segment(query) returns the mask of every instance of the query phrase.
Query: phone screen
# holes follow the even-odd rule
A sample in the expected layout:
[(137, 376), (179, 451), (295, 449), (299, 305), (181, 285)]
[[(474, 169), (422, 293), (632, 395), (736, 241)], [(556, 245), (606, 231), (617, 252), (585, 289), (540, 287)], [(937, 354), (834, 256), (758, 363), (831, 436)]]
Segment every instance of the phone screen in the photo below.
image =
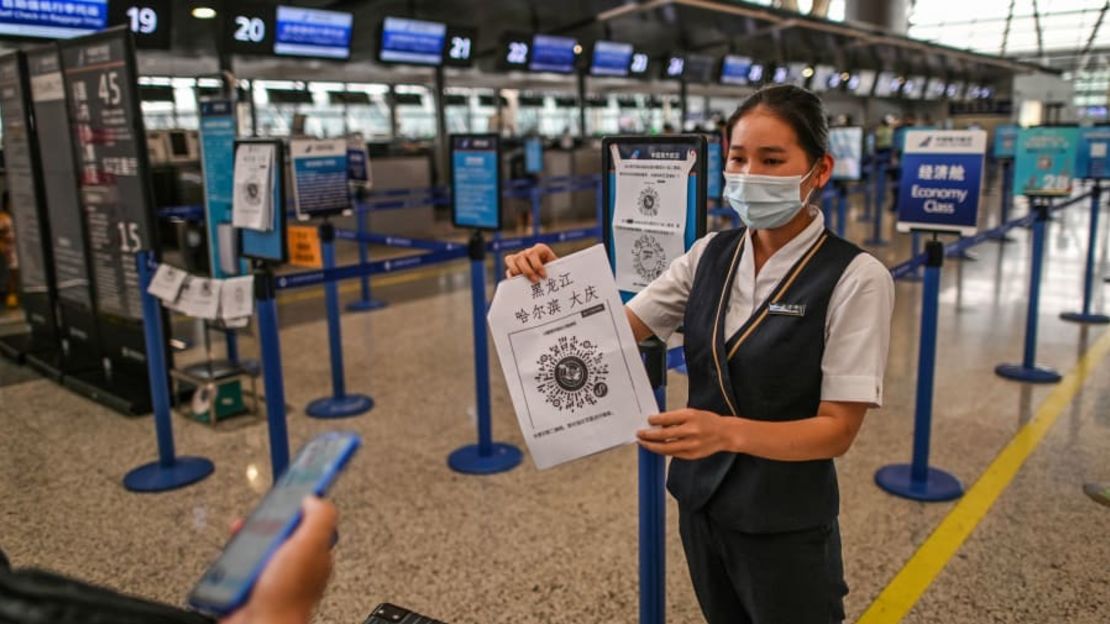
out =
[(342, 466), (359, 444), (357, 436), (346, 434), (325, 434), (308, 443), (231, 540), (215, 563), (210, 567), (190, 597), (190, 602), (199, 608), (220, 613), (234, 608), (241, 604), (271, 554), (290, 533), (299, 520), (302, 502), (307, 496), (322, 494)]

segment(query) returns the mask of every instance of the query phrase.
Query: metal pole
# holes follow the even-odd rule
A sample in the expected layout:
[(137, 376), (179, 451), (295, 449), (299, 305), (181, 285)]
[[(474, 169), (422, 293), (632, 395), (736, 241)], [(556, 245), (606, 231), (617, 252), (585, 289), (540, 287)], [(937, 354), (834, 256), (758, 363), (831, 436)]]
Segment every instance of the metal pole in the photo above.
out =
[[(1000, 164), (1002, 172), (1001, 178), (1000, 201), (1000, 225), (1009, 222), (1010, 207), (1012, 202), (1012, 161), (1009, 159), (1001, 159)], [(996, 241), (1000, 243), (1005, 243), (1012, 242), (1014, 239), (1004, 232), (991, 237)]]
[(287, 430), (284, 387), (276, 297), (273, 275), (269, 269), (255, 273), (255, 291), (258, 319), (259, 340), (261, 356), (269, 439), (272, 474), (275, 482), (288, 466), (289, 458), (289, 446)]
[(437, 170), (439, 183), (444, 183), (447, 178), (446, 174), (448, 158), (448, 139), (445, 112), (445, 98), (444, 91), (445, 85), (444, 70), (441, 65), (436, 65), (434, 76), (434, 86), (435, 92), (434, 96), (437, 135), (436, 140)]
[[(360, 299), (351, 302), (346, 306), (347, 310), (352, 312), (371, 311), (385, 307), (387, 303), (372, 298), (370, 279), (369, 273), (362, 273), (360, 277)], [(365, 205), (357, 205), (356, 210), (357, 231), (359, 236), (357, 241), (359, 256), (359, 265), (363, 267), (369, 263), (369, 245), (363, 240), (363, 236), (369, 231), (369, 207)]]
[(461, 447), (448, 456), (448, 467), (458, 472), (469, 474), (491, 474), (511, 470), (522, 461), (522, 452), (510, 444), (494, 442), (492, 435), (488, 350), (486, 323), (487, 305), (485, 287), (485, 272), (486, 244), (481, 231), (474, 231), (468, 245), (468, 253), (471, 265), (471, 283), (473, 338), (475, 365), (475, 383), (478, 443)]
[(848, 202), (848, 192), (846, 184), (842, 183), (838, 185), (837, 212), (837, 218), (836, 231), (838, 236), (844, 238), (846, 234), (847, 206)]
[(1094, 179), (1091, 191), (1089, 230), (1088, 245), (1084, 277), (1082, 312), (1077, 313), (1073, 312), (1065, 312), (1060, 315), (1062, 319), (1075, 322), (1098, 324), (1110, 323), (1110, 316), (1091, 313), (1092, 304), (1096, 249), (1097, 245), (1101, 194), (1101, 187), (1100, 180)]
[[(345, 376), (343, 360), (338, 285), (334, 279), (326, 279), (324, 283), (326, 311), (332, 379), (332, 395), (311, 402), (306, 409), (306, 414), (312, 417), (325, 419), (349, 417), (364, 413), (372, 409), (374, 402), (369, 396), (358, 394), (347, 394), (345, 387)], [(325, 272), (335, 268), (335, 228), (330, 222), (323, 222), (318, 227)]]
[(584, 139), (588, 136), (586, 125), (586, 81), (585, 72), (579, 71), (577, 78), (579, 112), (579, 118), (580, 128), (579, 136)]
[(888, 244), (882, 237), (882, 233), (883, 215), (885, 203), (884, 199), (886, 187), (885, 179), (886, 175), (886, 168), (884, 163), (876, 159), (875, 166), (875, 171), (876, 179), (874, 183), (874, 190), (875, 196), (873, 204), (873, 224), (872, 237), (868, 240), (864, 242), (868, 245), (875, 246), (882, 246)]
[(1049, 214), (1049, 200), (1031, 196), (1029, 200), (1037, 214), (1033, 224), (1033, 237), (1029, 292), (1023, 360), (1021, 364), (1003, 364), (996, 367), (996, 374), (1009, 379), (1034, 383), (1053, 383), (1061, 381), (1061, 375), (1054, 370), (1035, 365), (1038, 322), (1040, 286), (1043, 261), (1045, 230)]
[(944, 255), (944, 245), (935, 237), (926, 244), (926, 259), (923, 291), (914, 426), (913, 452), (911, 465), (899, 464), (884, 466), (875, 475), (876, 483), (887, 492), (901, 497), (928, 502), (950, 501), (963, 495), (963, 485), (952, 475), (939, 469), (929, 467), (929, 461), (938, 321), (939, 287)]

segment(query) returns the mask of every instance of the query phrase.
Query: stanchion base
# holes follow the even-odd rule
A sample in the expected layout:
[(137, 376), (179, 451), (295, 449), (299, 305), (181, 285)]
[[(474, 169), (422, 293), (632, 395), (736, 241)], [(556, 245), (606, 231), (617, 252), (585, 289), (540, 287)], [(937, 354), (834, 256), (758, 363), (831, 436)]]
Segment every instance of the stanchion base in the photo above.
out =
[(174, 463), (168, 466), (164, 466), (158, 462), (153, 462), (139, 467), (127, 473), (123, 479), (123, 483), (126, 489), (133, 492), (152, 493), (174, 490), (200, 481), (212, 474), (214, 470), (214, 464), (207, 459), (196, 457), (177, 457)]
[(485, 475), (509, 471), (521, 463), (523, 456), (522, 452), (513, 445), (495, 442), (492, 446), (492, 454), (485, 456), (481, 455), (479, 445), (470, 445), (462, 447), (452, 452), (448, 458), (448, 466), (453, 470), (460, 473)]
[(1003, 364), (997, 366), (995, 370), (996, 374), (1007, 379), (1032, 383), (1057, 383), (1062, 379), (1061, 375), (1052, 369), (1045, 367), (1034, 366), (1028, 368), (1021, 364)]
[(350, 312), (360, 312), (371, 311), (384, 308), (389, 304), (383, 301), (374, 299), (364, 300), (360, 299), (349, 303), (346, 307), (346, 310)]
[(1060, 318), (1067, 321), (1091, 324), (1105, 324), (1110, 323), (1110, 316), (1093, 313), (1071, 312), (1060, 313)]
[(356, 416), (370, 411), (374, 406), (374, 400), (368, 396), (360, 394), (349, 394), (342, 397), (326, 397), (312, 401), (306, 408), (306, 414), (311, 417), (321, 419), (336, 419)]
[(924, 502), (940, 502), (953, 500), (963, 496), (964, 488), (958, 479), (949, 473), (932, 467), (927, 468), (926, 480), (922, 482), (914, 482), (911, 477), (912, 467), (908, 464), (887, 465), (875, 473), (875, 481), (878, 486), (889, 493), (901, 497)]

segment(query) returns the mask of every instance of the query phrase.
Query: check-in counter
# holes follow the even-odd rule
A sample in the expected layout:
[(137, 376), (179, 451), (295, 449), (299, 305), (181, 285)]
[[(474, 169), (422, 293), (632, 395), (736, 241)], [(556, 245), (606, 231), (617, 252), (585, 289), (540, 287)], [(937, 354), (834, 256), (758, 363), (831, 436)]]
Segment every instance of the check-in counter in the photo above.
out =
[[(372, 192), (397, 189), (424, 189), (433, 186), (432, 162), (430, 152), (410, 155), (371, 156), (371, 169), (373, 180)], [(427, 237), (431, 235), (435, 218), (435, 209), (431, 205), (397, 210), (377, 211), (370, 213), (370, 225), (372, 232), (413, 237)]]
[[(577, 148), (573, 153), (573, 176), (587, 176), (598, 175), (601, 171), (601, 163), (600, 144), (594, 146), (592, 140), (584, 146)], [(568, 196), (571, 202), (571, 218), (575, 220), (590, 220), (595, 218), (596, 214), (597, 189), (587, 189), (572, 193)]]
[[(549, 228), (560, 222), (566, 222), (572, 218), (572, 203), (570, 194), (562, 193), (544, 195), (541, 224)], [(574, 175), (573, 160), (573, 151), (553, 148), (544, 151), (544, 167), (543, 178), (555, 178)]]

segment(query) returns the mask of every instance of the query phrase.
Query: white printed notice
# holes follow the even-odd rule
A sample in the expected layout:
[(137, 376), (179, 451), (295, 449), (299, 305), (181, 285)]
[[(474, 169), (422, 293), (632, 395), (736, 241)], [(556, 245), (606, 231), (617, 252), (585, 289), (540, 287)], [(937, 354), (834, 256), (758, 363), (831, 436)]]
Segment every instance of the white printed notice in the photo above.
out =
[(673, 260), (685, 253), (685, 234), (688, 200), (689, 176), (696, 163), (697, 151), (664, 151), (647, 148), (622, 156), (618, 145), (610, 145), (615, 171), (615, 203), (613, 219), (613, 237), (617, 286), (625, 292), (638, 292), (663, 273)]
[(234, 183), (232, 213), (232, 223), (233, 227), (264, 231), (271, 230), (273, 221), (273, 195), (272, 190), (273, 170), (275, 159), (274, 144), (241, 144), (237, 150), (234, 166)]
[(635, 431), (648, 427), (647, 416), (659, 412), (603, 247), (598, 245), (546, 265), (548, 279), (534, 285), (521, 276), (499, 283), (487, 317), (519, 424), (536, 466), (543, 469), (635, 441)]

